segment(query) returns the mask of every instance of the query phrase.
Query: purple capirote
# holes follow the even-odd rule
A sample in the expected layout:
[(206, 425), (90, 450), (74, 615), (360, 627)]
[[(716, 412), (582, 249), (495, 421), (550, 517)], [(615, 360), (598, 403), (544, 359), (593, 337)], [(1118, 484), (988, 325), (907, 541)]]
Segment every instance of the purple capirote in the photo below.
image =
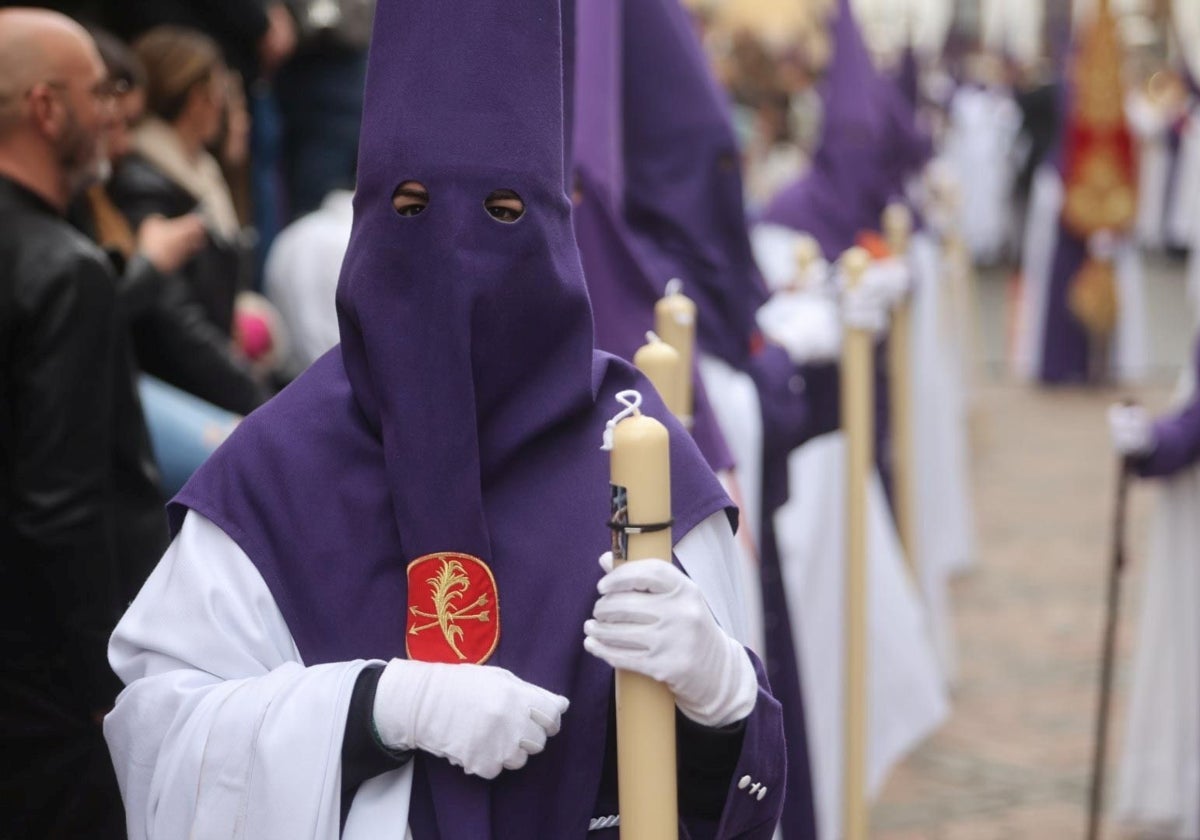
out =
[[(635, 387), (645, 395), (645, 410), (671, 429), (672, 501), (677, 536), (731, 505), (695, 445), (632, 366), (593, 348), (592, 319), (564, 187), (563, 51), (559, 0), (447, 2), (443, 0), (380, 0), (370, 49), (352, 237), (336, 294), (342, 342), (268, 405), (251, 415), (184, 488), (169, 509), (176, 530), (189, 508), (211, 519), (245, 551), (270, 589), (306, 664), (405, 656), (408, 562), (436, 552), (461, 552), (481, 558), (493, 572), (498, 592), (499, 643), (489, 662), (570, 699), (562, 730), (524, 767), (487, 782), (428, 754), (417, 753), (410, 824), (419, 838), (585, 837), (602, 779), (613, 670), (584, 651), (582, 627), (596, 600), (597, 556), (608, 547), (609, 464), (600, 439), (621, 390)], [(745, 728), (738, 768), (782, 786), (785, 763), (778, 705), (764, 687)], [(767, 837), (782, 805), (782, 790), (753, 803), (732, 784), (715, 836)], [(420, 215), (397, 215), (392, 193), (407, 180), (426, 186), (430, 203)], [(489, 215), (484, 200), (501, 188), (520, 194), (526, 212), (513, 224)]]
[(682, 279), (698, 307), (698, 344), (703, 351), (743, 371), (757, 338), (756, 312), (768, 296), (766, 286), (753, 257), (745, 212), (739, 154), (726, 95), (712, 74), (689, 13), (678, 0), (641, 0), (623, 3), (622, 42), (623, 163), (626, 183), (623, 212), (639, 241), (655, 280), (663, 287), (673, 276)]
[(848, 0), (839, 0), (832, 32), (833, 54), (820, 90), (823, 107), (823, 132), (809, 170), (775, 196), (764, 209), (759, 220), (810, 234), (817, 240), (827, 258), (836, 259), (855, 243), (859, 232), (878, 229), (883, 210), (896, 191), (895, 172), (888, 164), (887, 153), (891, 139), (888, 135), (893, 105), (889, 102), (881, 79), (868, 52)]
[[(578, 23), (575, 40), (574, 109), (574, 227), (593, 309), (596, 347), (628, 360), (646, 341), (646, 332), (654, 327), (653, 307), (664, 290), (664, 282), (656, 282), (621, 212), (625, 190), (624, 163), (622, 155), (621, 71), (621, 29), (622, 3), (615, 0), (578, 0)], [(735, 464), (698, 375), (698, 367), (691, 372), (694, 380), (693, 436), (713, 470), (730, 470)]]

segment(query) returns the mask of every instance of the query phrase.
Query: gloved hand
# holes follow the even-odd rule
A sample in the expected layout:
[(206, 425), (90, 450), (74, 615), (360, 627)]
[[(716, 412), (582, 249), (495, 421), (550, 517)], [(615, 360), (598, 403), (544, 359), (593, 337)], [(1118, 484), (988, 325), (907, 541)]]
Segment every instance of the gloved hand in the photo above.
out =
[(1136, 456), (1150, 454), (1155, 448), (1154, 434), (1151, 419), (1143, 406), (1115, 404), (1108, 408), (1108, 420), (1113, 447), (1118, 454), (1125, 456)]
[(886, 299), (889, 304), (895, 304), (911, 293), (912, 277), (908, 264), (903, 260), (893, 257), (872, 262), (865, 274), (859, 288), (869, 288)]
[(863, 330), (875, 335), (882, 334), (887, 328), (890, 308), (893, 301), (889, 292), (879, 286), (865, 282), (852, 289), (846, 289), (842, 296), (842, 321), (847, 329)]
[(835, 302), (820, 294), (786, 292), (773, 295), (757, 312), (757, 322), (764, 335), (784, 347), (795, 366), (836, 359), (841, 346), (841, 327)]
[(470, 774), (492, 780), (505, 769), (515, 770), (525, 765), (529, 757), (542, 751), (548, 739), (559, 732), (561, 719), (570, 702), (565, 698), (524, 681), (505, 669), (489, 666), (431, 663), (393, 658), (380, 677), (374, 703), (374, 722), (381, 741), (392, 750), (418, 749), (447, 760)]
[[(753, 711), (757, 698), (757, 678), (746, 650), (718, 626), (699, 587), (673, 564), (659, 560), (628, 561), (605, 575), (597, 585), (600, 595), (592, 616), (584, 625), (586, 650), (616, 668), (637, 672), (666, 684), (675, 695), (678, 710), (696, 723), (716, 729), (745, 719)], [(601, 566), (611, 570), (611, 552), (601, 556)]]

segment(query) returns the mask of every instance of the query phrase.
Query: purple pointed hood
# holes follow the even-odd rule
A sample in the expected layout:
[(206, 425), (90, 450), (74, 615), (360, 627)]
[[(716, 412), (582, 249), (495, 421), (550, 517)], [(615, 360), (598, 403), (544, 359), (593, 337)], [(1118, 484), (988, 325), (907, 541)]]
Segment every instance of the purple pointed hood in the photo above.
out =
[(877, 76), (883, 89), (881, 99), (886, 103), (887, 125), (886, 142), (879, 148), (889, 172), (895, 196), (903, 196), (909, 179), (920, 172), (934, 155), (932, 136), (922, 122), (918, 108), (918, 68), (913, 50), (909, 47), (905, 52), (900, 71), (896, 77)]
[(854, 244), (859, 231), (877, 229), (882, 213), (894, 190), (894, 173), (889, 172), (883, 154), (888, 142), (889, 107), (879, 75), (868, 52), (848, 0), (839, 0), (832, 31), (833, 55), (822, 84), (823, 122), (821, 139), (808, 172), (773, 198), (763, 212), (760, 221), (784, 226), (815, 236), (827, 257), (834, 259)]
[[(625, 189), (622, 131), (621, 38), (622, 3), (611, 0), (578, 0), (578, 24), (576, 41), (577, 71), (574, 81), (574, 188), (578, 199), (573, 221), (593, 308), (597, 347), (627, 360), (632, 358), (654, 325), (653, 307), (662, 293), (662, 282), (656, 283), (640, 249), (621, 212)], [(693, 437), (714, 470), (730, 469), (734, 462), (695, 370)]]
[[(614, 394), (631, 387), (643, 391), (645, 412), (665, 422), (671, 433), (672, 503), (677, 538), (730, 503), (688, 435), (669, 415), (649, 383), (628, 364), (593, 349), (591, 314), (564, 189), (564, 61), (559, 0), (444, 2), (437, 0), (379, 0), (370, 52), (353, 232), (336, 297), (343, 341), (273, 401), (246, 419), (173, 502), (170, 515), (177, 530), (187, 509), (205, 515), (237, 542), (264, 577), (306, 664), (407, 656), (406, 615), (430, 587), (423, 574), (408, 580), (410, 562), (443, 551), (472, 555), (487, 566), (494, 585), (494, 646), (486, 662), (571, 699), (561, 732), (524, 768), (488, 782), (425, 753), (418, 754), (410, 822), (417, 837), (584, 837), (600, 790), (613, 670), (584, 651), (582, 627), (595, 603), (599, 554), (610, 545), (608, 455), (599, 448), (605, 423), (619, 408)], [(395, 188), (410, 179), (428, 188), (429, 204), (418, 216), (399, 216), (391, 206)], [(487, 213), (484, 200), (496, 189), (513, 190), (525, 201), (525, 215), (509, 225)], [(520, 60), (497, 63), (497, 49)]]
[[(476, 4), (469, 21), (447, 9), (435, 15), (423, 2), (390, 2), (378, 6), (375, 41), (388, 47), (372, 51), (367, 77), (353, 230), (336, 295), (346, 372), (366, 420), (381, 430), (392, 495), (413, 557), (449, 548), (482, 557), (488, 553), (488, 535), (481, 504), (482, 485), (538, 434), (592, 405), (590, 373), (593, 345), (590, 309), (571, 229), (569, 204), (564, 191), (560, 29), (557, 0), (542, 1), (526, 16), (494, 3)], [(526, 215), (510, 225), (491, 217), (483, 204), (492, 191), (513, 190), (526, 202)], [(402, 217), (392, 208), (392, 192), (411, 179), (428, 188), (429, 206), (417, 216)], [(499, 42), (521, 58), (498, 72), (493, 62), (481, 58)], [(438, 448), (420, 437), (394, 430), (439, 429), (446, 444)]]
[(698, 342), (703, 351), (744, 369), (756, 330), (755, 313), (766, 298), (766, 288), (752, 255), (745, 215), (739, 151), (733, 131), (727, 99), (712, 74), (689, 15), (678, 0), (633, 0), (624, 4), (623, 43), (624, 162), (627, 181), (624, 212), (631, 227), (638, 234), (660, 285), (677, 276), (699, 307)]

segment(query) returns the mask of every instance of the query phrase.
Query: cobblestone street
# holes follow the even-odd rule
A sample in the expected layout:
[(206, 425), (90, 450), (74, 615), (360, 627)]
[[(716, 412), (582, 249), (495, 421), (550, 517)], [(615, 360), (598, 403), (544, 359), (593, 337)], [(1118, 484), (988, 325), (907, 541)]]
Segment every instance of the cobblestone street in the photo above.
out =
[[(942, 730), (895, 771), (873, 813), (872, 836), (884, 840), (1003, 840), (1083, 838), (1085, 826), (1116, 469), (1105, 422), (1106, 405), (1130, 391), (1040, 391), (993, 376), (978, 391), (972, 427), (979, 563), (955, 583), (954, 598), (960, 660), (952, 717)], [(1169, 325), (1154, 333), (1154, 382), (1133, 393), (1154, 411), (1165, 407), (1188, 344), (1187, 326), (1178, 322), (1183, 293), (1176, 269), (1163, 265), (1151, 274), (1149, 288), (1154, 326)], [(1110, 792), (1122, 734), (1122, 708), (1139, 600), (1139, 587), (1153, 487), (1135, 487), (1131, 497), (1128, 544), (1131, 566), (1123, 581), (1120, 658), (1114, 714), (1110, 729)], [(985, 340), (993, 372), (999, 367), (1005, 292), (995, 278), (981, 287)], [(1116, 827), (1107, 825), (1104, 838), (1129, 838)]]

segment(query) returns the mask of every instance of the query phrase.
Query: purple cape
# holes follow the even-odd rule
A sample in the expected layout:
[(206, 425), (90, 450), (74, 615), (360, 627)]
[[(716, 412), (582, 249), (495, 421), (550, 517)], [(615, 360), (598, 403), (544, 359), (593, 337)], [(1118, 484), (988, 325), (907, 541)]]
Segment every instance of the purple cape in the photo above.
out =
[[(613, 0), (579, 0), (575, 74), (571, 82), (574, 94), (574, 183), (577, 205), (574, 214), (575, 231), (592, 304), (597, 347), (625, 359), (632, 359), (654, 325), (653, 307), (663, 292), (663, 282), (655, 282), (621, 213), (625, 184), (621, 145), (622, 135), (620, 65), (622, 4)], [(696, 371), (692, 371), (695, 385), (693, 436), (714, 471), (733, 468), (733, 460)]]
[[(342, 343), (269, 404), (247, 419), (170, 506), (175, 529), (189, 508), (211, 519), (244, 550), (268, 584), (306, 664), (406, 656), (407, 564), (418, 557), (451, 550), (484, 560), (496, 580), (499, 640), (488, 662), (571, 699), (561, 732), (521, 770), (486, 782), (427, 754), (418, 753), (410, 822), (417, 837), (584, 837), (600, 784), (612, 687), (612, 669), (584, 651), (582, 627), (596, 600), (597, 556), (609, 546), (608, 456), (599, 449), (605, 422), (616, 412), (615, 392), (631, 387), (643, 391), (646, 411), (672, 430), (672, 499), (676, 536), (731, 505), (687, 433), (672, 420), (647, 381), (627, 364), (593, 349), (590, 311), (564, 190), (563, 62), (558, 0), (530, 0), (518, 7), (495, 0), (450, 5), (432, 0), (383, 0), (378, 5), (368, 71), (353, 232), (337, 293)], [(507, 225), (488, 214), (483, 201), (496, 189), (515, 190), (527, 206), (519, 221)], [(392, 208), (393, 190), (412, 179), (428, 187), (429, 205), (420, 215), (401, 217)], [(490, 57), (499, 48), (521, 60), (504, 63), (502, 73)]]

